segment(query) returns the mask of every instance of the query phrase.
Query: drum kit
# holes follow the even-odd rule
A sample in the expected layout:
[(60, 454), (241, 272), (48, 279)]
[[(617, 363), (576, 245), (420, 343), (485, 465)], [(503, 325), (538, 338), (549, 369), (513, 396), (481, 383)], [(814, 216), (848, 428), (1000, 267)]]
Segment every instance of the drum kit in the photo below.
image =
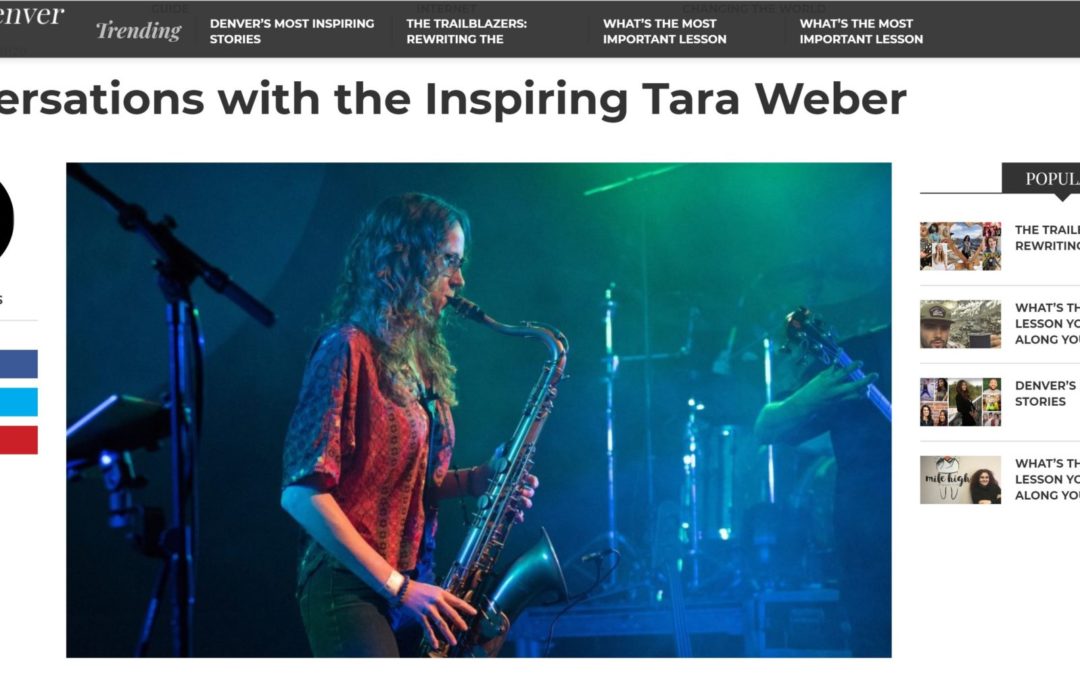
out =
[[(814, 298), (834, 316), (865, 313), (844, 310), (858, 305), (858, 290), (832, 276), (787, 269), (783, 275), (761, 275), (731, 307), (708, 306), (708, 298), (683, 295), (657, 303), (661, 311), (635, 308), (629, 313), (643, 317), (645, 340), (625, 339), (647, 346), (642, 354), (620, 354), (617, 348), (622, 334), (633, 328), (617, 321), (619, 304), (646, 304), (641, 295), (612, 285), (604, 290), (603, 313), (604, 330), (607, 530), (602, 537), (613, 550), (633, 539), (619, 529), (617, 499), (622, 445), (635, 455), (638, 434), (621, 434), (618, 407), (643, 411), (640, 442), (645, 460), (646, 511), (653, 519), (643, 535), (653, 553), (650, 565), (657, 570), (674, 557), (689, 592), (721, 589), (749, 580), (756, 587), (802, 587), (828, 583), (833, 544), (832, 513), (835, 464), (827, 442), (808, 443), (796, 448), (776, 448), (755, 442), (753, 426), (761, 407), (794, 391), (806, 360), (819, 356), (799, 344), (796, 355), (787, 353), (792, 342), (805, 342), (805, 335), (790, 321), (808, 317), (778, 304), (751, 313), (746, 298)], [(653, 332), (676, 337), (680, 326), (684, 334), (666, 349), (650, 350)], [(616, 386), (629, 368), (639, 369), (631, 386)], [(813, 324), (826, 333), (829, 329), (815, 316)], [(612, 574), (607, 587), (618, 587), (619, 579)], [(848, 323), (846, 330), (862, 328)]]

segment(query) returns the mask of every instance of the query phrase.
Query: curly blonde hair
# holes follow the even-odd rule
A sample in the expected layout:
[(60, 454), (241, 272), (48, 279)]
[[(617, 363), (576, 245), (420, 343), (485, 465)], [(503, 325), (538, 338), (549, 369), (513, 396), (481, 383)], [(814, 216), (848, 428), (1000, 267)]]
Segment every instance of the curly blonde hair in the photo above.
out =
[(435, 196), (418, 193), (408, 193), (383, 200), (365, 217), (346, 254), (344, 269), (324, 325), (327, 330), (344, 326), (356, 327), (371, 337), (377, 356), (380, 387), (392, 400), (403, 405), (415, 396), (415, 378), (410, 365), (415, 354), (424, 376), (441, 399), (453, 406), (457, 401), (453, 378), (456, 372), (443, 336), (439, 317), (432, 306), (429, 288), (442, 269), (441, 247), (449, 231), (459, 224), (469, 240), (469, 220), (464, 211)]

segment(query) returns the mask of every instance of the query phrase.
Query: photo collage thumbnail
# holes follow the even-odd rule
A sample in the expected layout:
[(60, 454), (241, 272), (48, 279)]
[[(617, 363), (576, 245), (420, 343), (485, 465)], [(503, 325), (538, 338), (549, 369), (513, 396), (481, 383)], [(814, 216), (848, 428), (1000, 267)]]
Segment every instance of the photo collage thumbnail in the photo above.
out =
[(996, 427), (1002, 424), (1001, 377), (985, 378), (921, 378), (920, 383), (920, 426), (983, 426)]
[(1002, 262), (1001, 222), (968, 222), (920, 222), (920, 269), (924, 271), (1000, 271)]

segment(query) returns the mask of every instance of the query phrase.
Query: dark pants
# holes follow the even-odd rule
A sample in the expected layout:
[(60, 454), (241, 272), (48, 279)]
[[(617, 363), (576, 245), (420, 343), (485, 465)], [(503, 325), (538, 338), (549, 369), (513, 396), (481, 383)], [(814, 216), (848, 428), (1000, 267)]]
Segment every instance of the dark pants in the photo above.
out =
[(336, 562), (324, 562), (311, 575), (300, 590), (298, 597), (302, 618), (313, 654), (317, 657), (375, 657), (392, 658), (415, 655), (419, 645), (419, 634), (405, 626), (396, 635), (392, 626), (394, 621), (387, 601), (360, 579)]

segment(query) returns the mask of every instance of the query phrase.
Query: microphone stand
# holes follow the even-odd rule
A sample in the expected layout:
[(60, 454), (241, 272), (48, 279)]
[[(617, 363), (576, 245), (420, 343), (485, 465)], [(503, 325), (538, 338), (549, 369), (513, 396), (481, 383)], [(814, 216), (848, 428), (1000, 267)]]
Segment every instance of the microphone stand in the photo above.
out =
[(167, 303), (167, 320), (170, 350), (168, 402), (172, 465), (172, 496), (169, 528), (163, 533), (161, 544), (166, 556), (165, 566), (157, 579), (136, 650), (137, 657), (144, 655), (166, 581), (172, 580), (172, 634), (173, 654), (178, 657), (192, 657), (193, 611), (195, 602), (194, 501), (199, 433), (201, 425), (203, 375), (202, 368), (204, 342), (198, 319), (198, 312), (191, 300), (190, 287), (200, 277), (214, 290), (222, 294), (266, 327), (272, 326), (276, 318), (272, 311), (231, 280), (225, 272), (211, 265), (173, 235), (177, 223), (167, 215), (158, 223), (150, 222), (143, 207), (123, 200), (77, 164), (68, 164), (67, 175), (98, 195), (116, 211), (121, 228), (143, 236), (159, 255), (154, 266), (158, 273), (158, 285)]
[[(606, 396), (605, 412), (608, 528), (603, 537), (609, 550), (617, 550), (616, 545), (619, 541), (628, 542), (616, 527), (614, 419), (614, 381), (621, 363), (640, 361), (644, 363), (644, 389), (645, 421), (644, 438), (646, 462), (647, 512), (650, 519), (655, 517), (654, 456), (652, 428), (652, 361), (686, 356), (685, 351), (674, 354), (653, 354), (651, 343), (651, 321), (649, 313), (648, 232), (647, 219), (643, 216), (640, 222), (641, 236), (641, 266), (643, 297), (644, 354), (620, 357), (613, 349), (613, 321), (616, 304), (613, 298), (614, 283), (605, 291), (605, 374)], [(582, 196), (589, 197), (619, 190), (638, 183), (648, 186), (654, 178), (684, 168), (685, 164), (671, 164), (585, 190)], [(605, 590), (620, 586), (617, 572), (613, 570), (604, 583)]]
[[(640, 362), (644, 364), (645, 385), (644, 390), (646, 415), (645, 424), (647, 511), (652, 518), (655, 514), (654, 465), (651, 418), (652, 402), (652, 373), (651, 368), (652, 362), (684, 358), (689, 355), (692, 348), (696, 308), (692, 309), (686, 342), (677, 352), (653, 353), (648, 335), (649, 326), (646, 312), (645, 326), (646, 336), (644, 354), (620, 356), (614, 350), (614, 316), (617, 304), (614, 298), (615, 283), (611, 283), (605, 291), (604, 314), (605, 338), (605, 394), (606, 462), (608, 529), (604, 536), (609, 550), (617, 550), (618, 542), (627, 543), (626, 539), (618, 530), (616, 522), (616, 480), (615, 476), (614, 389), (616, 376), (622, 364)], [(619, 586), (619, 581), (614, 570), (607, 578), (603, 587), (607, 589)]]

